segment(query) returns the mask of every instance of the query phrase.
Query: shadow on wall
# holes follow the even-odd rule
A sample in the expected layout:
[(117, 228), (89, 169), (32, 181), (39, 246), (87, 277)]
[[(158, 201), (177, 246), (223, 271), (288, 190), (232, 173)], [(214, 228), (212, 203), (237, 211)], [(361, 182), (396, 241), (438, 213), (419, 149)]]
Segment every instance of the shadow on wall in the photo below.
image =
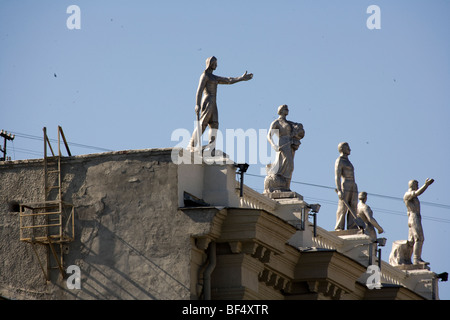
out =
[[(164, 268), (168, 267), (157, 263), (158, 257), (151, 258), (109, 229), (95, 220), (83, 220), (82, 224), (85, 231), (90, 228), (92, 230), (86, 241), (73, 243), (72, 251), (78, 253), (67, 259), (66, 265), (74, 264), (79, 266), (81, 270), (81, 290), (67, 290), (78, 299), (116, 299), (120, 300), (131, 299), (149, 299), (160, 300), (183, 299), (191, 293), (189, 288)], [(166, 288), (172, 288), (169, 293)]]

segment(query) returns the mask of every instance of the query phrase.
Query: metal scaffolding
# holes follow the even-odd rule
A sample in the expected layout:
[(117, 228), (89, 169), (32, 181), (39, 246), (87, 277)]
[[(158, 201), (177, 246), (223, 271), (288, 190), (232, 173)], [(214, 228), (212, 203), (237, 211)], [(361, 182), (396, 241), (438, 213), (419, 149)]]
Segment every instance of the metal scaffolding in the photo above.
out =
[[(59, 125), (58, 127), (58, 147), (57, 154), (54, 152), (47, 134), (46, 127), (43, 128), (44, 136), (44, 200), (41, 202), (28, 203), (20, 204), (20, 240), (31, 244), (34, 252), (35, 253), (46, 280), (50, 281), (50, 271), (53, 269), (59, 269), (61, 276), (65, 277), (64, 261), (63, 257), (68, 248), (68, 243), (74, 241), (74, 206), (70, 203), (63, 201), (61, 161), (62, 156), (60, 146), (62, 137), (68, 155), (71, 156), (69, 148), (62, 129)], [(35, 245), (42, 245), (46, 247), (46, 263), (44, 264)], [(53, 256), (56, 265), (51, 264), (50, 256)], [(47, 151), (50, 150), (51, 156)], [(59, 253), (57, 249), (59, 246)]]

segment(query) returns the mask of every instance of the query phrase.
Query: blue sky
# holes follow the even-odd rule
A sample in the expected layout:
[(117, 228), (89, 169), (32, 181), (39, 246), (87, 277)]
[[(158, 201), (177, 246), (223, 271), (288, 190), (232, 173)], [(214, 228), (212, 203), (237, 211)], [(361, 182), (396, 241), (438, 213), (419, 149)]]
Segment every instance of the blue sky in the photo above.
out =
[[(179, 143), (170, 139), (173, 131), (180, 128), (193, 130), (195, 96), (199, 77), (209, 56), (217, 56), (219, 65), (215, 73), (222, 76), (239, 76), (247, 70), (255, 75), (251, 81), (219, 87), (218, 98), (220, 129), (267, 129), (276, 116), (278, 105), (288, 104), (290, 112), (287, 119), (304, 124), (306, 134), (296, 155), (292, 189), (304, 196), (306, 202), (322, 204), (318, 224), (328, 230), (334, 229), (337, 198), (334, 192), (334, 168), (338, 142), (347, 141), (352, 149), (350, 159), (355, 167), (359, 190), (369, 192), (368, 201), (388, 240), (382, 258), (387, 261), (393, 241), (406, 239), (408, 231), (405, 205), (401, 200), (410, 179), (418, 179), (421, 186), (428, 176), (436, 180), (421, 197), (425, 240), (423, 255), (435, 273), (449, 272), (450, 182), (449, 118), (450, 84), (449, 1), (426, 1), (207, 1), (20, 1), (0, 0), (0, 128), (16, 133), (15, 141), (8, 143), (8, 155), (17, 160), (42, 157), (42, 128), (47, 127), (51, 138), (56, 138), (57, 125), (62, 125), (74, 155), (106, 151), (173, 147)], [(68, 5), (77, 4), (81, 10), (81, 30), (69, 30), (66, 25)], [(381, 10), (381, 30), (369, 30), (366, 25), (368, 5), (377, 4)], [(253, 163), (244, 182), (262, 193), (264, 177), (257, 177), (263, 165)], [(440, 282), (440, 299), (450, 299), (450, 284)]]

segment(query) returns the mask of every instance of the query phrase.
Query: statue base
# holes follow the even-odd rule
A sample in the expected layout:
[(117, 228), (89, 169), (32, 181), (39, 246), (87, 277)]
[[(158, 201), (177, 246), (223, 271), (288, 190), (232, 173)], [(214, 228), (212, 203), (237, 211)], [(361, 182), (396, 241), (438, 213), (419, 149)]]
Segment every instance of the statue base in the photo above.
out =
[(295, 192), (289, 191), (277, 191), (273, 192), (264, 192), (263, 195), (277, 202), (277, 208), (274, 214), (291, 224), (301, 229), (300, 224), (303, 224), (306, 219), (307, 212), (309, 211), (307, 203), (303, 201), (303, 196)]
[(354, 235), (364, 234), (364, 230), (362, 229), (351, 229), (347, 230), (331, 231), (329, 232), (337, 236), (341, 236)]
[(270, 192), (264, 193), (262, 194), (274, 200), (277, 199), (296, 199), (303, 200), (303, 196), (295, 192), (291, 191), (282, 191), (278, 192), (276, 191), (274, 192)]
[(229, 157), (227, 154), (220, 150), (216, 150), (213, 156), (209, 150), (200, 152), (196, 149), (189, 148), (185, 149), (179, 148), (174, 148), (172, 152), (172, 159), (174, 163), (179, 164), (192, 164), (223, 165), (236, 164)]
[(393, 266), (401, 270), (430, 270), (429, 263), (430, 262), (423, 262), (425, 263), (411, 264), (404, 264)]

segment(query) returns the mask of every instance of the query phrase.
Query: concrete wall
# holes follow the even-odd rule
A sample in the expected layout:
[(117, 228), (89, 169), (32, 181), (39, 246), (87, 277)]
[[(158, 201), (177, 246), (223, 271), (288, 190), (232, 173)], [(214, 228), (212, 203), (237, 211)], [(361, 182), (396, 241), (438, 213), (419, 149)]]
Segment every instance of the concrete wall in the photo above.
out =
[[(236, 178), (236, 168), (234, 162), (228, 159), (219, 158), (216, 162), (212, 161), (208, 163), (198, 160), (195, 153), (188, 153), (184, 151), (183, 157), (176, 159), (176, 162), (180, 161), (178, 168), (179, 206), (183, 207), (183, 193), (187, 192), (212, 206), (240, 207), (240, 203), (239, 192), (237, 191), (238, 185)], [(179, 149), (173, 149), (175, 155)]]
[[(75, 241), (70, 244), (68, 254), (64, 255), (65, 267), (76, 264), (81, 270), (81, 289), (68, 289), (58, 270), (51, 271), (51, 281), (46, 282), (31, 244), (19, 241), (19, 217), (16, 204), (43, 201), (43, 161), (38, 160), (3, 162), (0, 166), (0, 296), (13, 299), (191, 299), (190, 280), (191, 243), (190, 234), (197, 233), (195, 222), (178, 209), (178, 187), (177, 166), (171, 162), (170, 149), (152, 149), (71, 157), (63, 160), (63, 199), (75, 205)], [(37, 247), (41, 258), (45, 259), (45, 246), (41, 245)]]
[[(313, 239), (310, 222), (304, 231), (296, 228), (295, 218), (307, 204), (300, 199), (274, 200), (244, 188), (244, 199), (238, 197), (235, 165), (178, 165), (172, 162), (172, 148), (115, 152), (64, 158), (62, 164), (63, 199), (75, 206), (75, 240), (68, 245), (68, 251), (63, 255), (65, 268), (71, 265), (79, 266), (81, 273), (81, 289), (68, 289), (66, 279), (56, 270), (52, 270), (50, 280), (46, 281), (31, 244), (20, 241), (18, 205), (44, 200), (43, 160), (0, 162), (0, 298), (22, 299), (200, 299), (210, 296), (214, 299), (363, 299), (367, 298), (410, 299), (422, 299), (423, 290), (415, 285), (435, 276), (432, 272), (421, 271), (413, 277), (403, 271), (383, 265), (382, 275), (388, 283), (374, 295), (360, 278), (367, 270), (361, 244), (365, 239), (339, 236), (318, 227), (317, 237)], [(185, 191), (207, 202), (210, 206), (184, 207), (183, 195)], [(37, 245), (38, 256), (45, 261), (48, 246)], [(205, 276), (208, 265), (216, 266), (210, 276)]]

